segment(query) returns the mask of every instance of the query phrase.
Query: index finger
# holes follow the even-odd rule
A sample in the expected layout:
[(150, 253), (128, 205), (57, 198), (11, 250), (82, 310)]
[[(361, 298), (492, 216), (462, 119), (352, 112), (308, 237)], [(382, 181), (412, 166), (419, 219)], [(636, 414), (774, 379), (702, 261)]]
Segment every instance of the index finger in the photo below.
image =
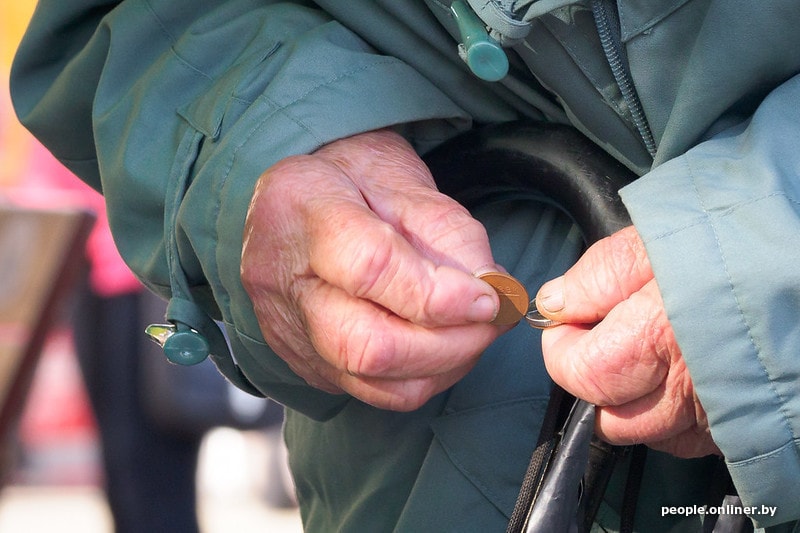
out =
[(591, 246), (576, 263), (562, 276), (548, 282), (539, 289), (536, 298), (537, 309), (546, 317), (561, 322), (591, 324), (603, 319), (611, 309), (641, 288), (654, 276), (643, 243), (633, 226), (629, 226), (606, 238), (602, 239)]

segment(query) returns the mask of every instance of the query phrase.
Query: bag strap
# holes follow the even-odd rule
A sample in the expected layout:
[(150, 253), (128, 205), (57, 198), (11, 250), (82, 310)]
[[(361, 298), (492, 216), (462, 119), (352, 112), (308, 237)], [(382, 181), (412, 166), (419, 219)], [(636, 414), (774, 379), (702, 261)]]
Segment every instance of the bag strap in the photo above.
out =
[(556, 434), (566, 415), (562, 413), (563, 407), (568, 403), (563, 400), (569, 395), (559, 386), (555, 385), (551, 392), (547, 408), (537, 443), (526, 471), (516, 503), (506, 531), (508, 533), (517, 533), (522, 531), (528, 516), (528, 512), (539, 488), (548, 464), (556, 445)]

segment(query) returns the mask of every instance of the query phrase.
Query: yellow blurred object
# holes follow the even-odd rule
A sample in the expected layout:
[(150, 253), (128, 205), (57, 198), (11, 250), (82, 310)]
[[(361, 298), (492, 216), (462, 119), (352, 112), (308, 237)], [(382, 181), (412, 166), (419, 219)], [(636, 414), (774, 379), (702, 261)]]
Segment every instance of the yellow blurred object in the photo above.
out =
[(2, 63), (4, 71), (7, 72), (13, 58), (13, 55), (36, 6), (36, 2), (32, 0), (17, 0), (13, 1), (5, 2), (2, 9), (3, 13), (0, 19), (0, 59)]
[(3, 3), (0, 21), (0, 188), (15, 185), (23, 174), (22, 170), (27, 163), (31, 144), (31, 138), (27, 131), (19, 124), (13, 111), (8, 88), (9, 73), (14, 54), (37, 3), (33, 0), (16, 0)]

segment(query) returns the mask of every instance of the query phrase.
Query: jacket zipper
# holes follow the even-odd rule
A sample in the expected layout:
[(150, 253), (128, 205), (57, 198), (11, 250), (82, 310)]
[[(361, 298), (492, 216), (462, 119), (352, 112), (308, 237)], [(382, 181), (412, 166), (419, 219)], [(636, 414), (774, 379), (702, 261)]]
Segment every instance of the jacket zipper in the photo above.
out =
[(644, 113), (642, 105), (635, 88), (628, 66), (620, 35), (618, 16), (613, 0), (592, 0), (591, 7), (603, 50), (622, 95), (630, 112), (634, 124), (649, 154), (654, 158), (656, 153), (656, 143)]

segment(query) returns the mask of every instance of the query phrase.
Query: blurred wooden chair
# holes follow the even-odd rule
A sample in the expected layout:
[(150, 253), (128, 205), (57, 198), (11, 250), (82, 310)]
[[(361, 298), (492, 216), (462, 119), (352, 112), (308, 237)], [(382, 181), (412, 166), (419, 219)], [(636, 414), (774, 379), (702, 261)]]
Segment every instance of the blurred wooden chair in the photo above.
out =
[(5, 483), (13, 465), (17, 428), (31, 382), (49, 327), (57, 317), (58, 307), (68, 292), (84, 264), (85, 246), (94, 218), (89, 212), (74, 210), (39, 210), (0, 205), (0, 488)]

